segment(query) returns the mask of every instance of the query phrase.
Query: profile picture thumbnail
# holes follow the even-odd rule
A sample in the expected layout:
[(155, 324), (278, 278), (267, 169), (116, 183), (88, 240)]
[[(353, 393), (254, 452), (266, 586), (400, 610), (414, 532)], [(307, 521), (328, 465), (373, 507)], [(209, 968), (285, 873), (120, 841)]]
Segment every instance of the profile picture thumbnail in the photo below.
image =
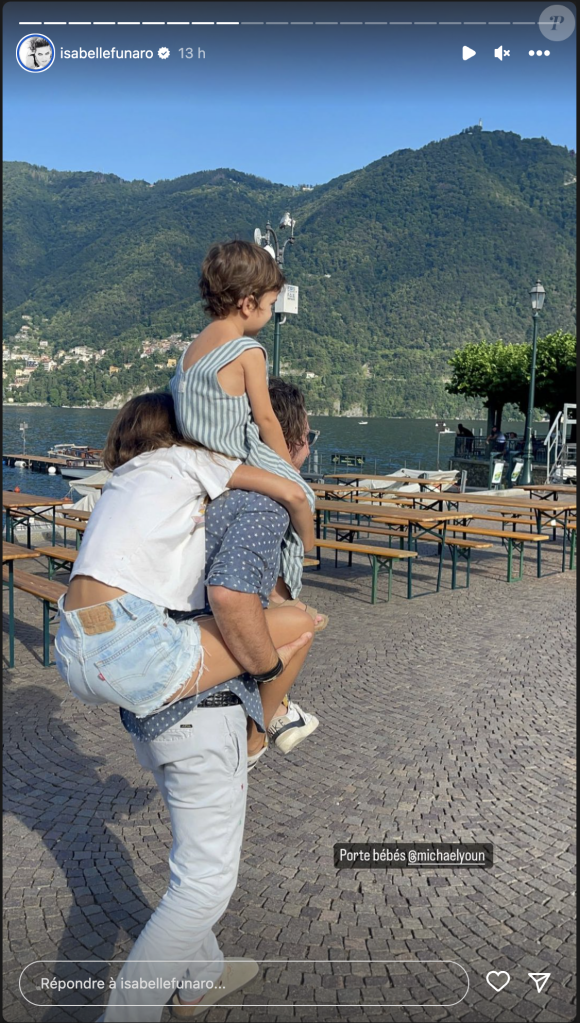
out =
[(55, 49), (53, 43), (48, 37), (35, 34), (31, 34), (22, 38), (17, 45), (16, 54), (19, 65), (25, 70), (31, 72), (41, 72), (46, 70), (53, 64), (55, 57)]

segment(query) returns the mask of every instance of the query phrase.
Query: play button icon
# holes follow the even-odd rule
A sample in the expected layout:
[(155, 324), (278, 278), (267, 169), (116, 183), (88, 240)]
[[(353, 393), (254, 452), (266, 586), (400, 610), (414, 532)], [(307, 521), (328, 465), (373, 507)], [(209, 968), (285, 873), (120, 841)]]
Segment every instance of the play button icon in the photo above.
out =
[(463, 46), (462, 53), (463, 61), (467, 60), (476, 55), (476, 51), (467, 46)]

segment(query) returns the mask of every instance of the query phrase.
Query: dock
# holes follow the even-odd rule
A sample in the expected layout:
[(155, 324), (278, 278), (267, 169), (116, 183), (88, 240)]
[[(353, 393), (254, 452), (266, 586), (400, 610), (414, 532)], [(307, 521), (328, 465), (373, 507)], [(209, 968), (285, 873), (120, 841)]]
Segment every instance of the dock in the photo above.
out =
[(21, 461), (25, 463), (25, 467), (33, 471), (42, 472), (48, 472), (49, 467), (54, 466), (59, 472), (60, 466), (67, 466), (67, 459), (60, 457), (52, 458), (47, 456), (43, 456), (27, 454), (3, 454), (3, 461), (7, 466), (14, 467), (17, 461)]

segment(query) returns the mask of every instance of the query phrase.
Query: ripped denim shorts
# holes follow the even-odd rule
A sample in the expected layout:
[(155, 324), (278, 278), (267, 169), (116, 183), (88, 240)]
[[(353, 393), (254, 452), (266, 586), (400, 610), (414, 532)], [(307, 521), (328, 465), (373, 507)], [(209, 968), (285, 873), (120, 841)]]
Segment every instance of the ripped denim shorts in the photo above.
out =
[(55, 654), (57, 669), (73, 694), (84, 703), (94, 706), (113, 703), (143, 718), (180, 699), (180, 691), (198, 668), (197, 683), (202, 674), (204, 658), (199, 624), (194, 620), (175, 621), (168, 616), (166, 609), (134, 595), (127, 594), (112, 601), (68, 612), (64, 610), (64, 596), (59, 599), (60, 623), (55, 640)]

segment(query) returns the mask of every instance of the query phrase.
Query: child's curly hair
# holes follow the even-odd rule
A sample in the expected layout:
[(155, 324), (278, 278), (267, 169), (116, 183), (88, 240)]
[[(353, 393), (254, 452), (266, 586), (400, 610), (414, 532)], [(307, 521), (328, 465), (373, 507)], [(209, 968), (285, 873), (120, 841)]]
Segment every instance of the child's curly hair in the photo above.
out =
[(305, 444), (308, 427), (308, 416), (303, 392), (295, 385), (273, 376), (269, 383), (269, 395), (273, 410), (281, 426), (285, 441), (292, 456)]
[(199, 283), (204, 311), (213, 318), (224, 318), (241, 300), (252, 295), (258, 305), (265, 292), (281, 289), (285, 283), (285, 279), (277, 263), (267, 251), (259, 245), (242, 240), (234, 240), (212, 246), (203, 261)]

